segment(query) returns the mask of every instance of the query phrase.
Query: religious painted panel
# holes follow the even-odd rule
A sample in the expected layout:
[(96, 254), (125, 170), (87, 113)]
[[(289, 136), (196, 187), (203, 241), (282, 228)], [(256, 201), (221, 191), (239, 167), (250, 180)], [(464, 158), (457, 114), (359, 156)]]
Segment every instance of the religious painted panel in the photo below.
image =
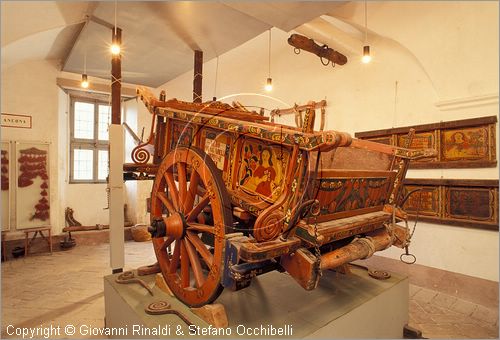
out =
[(445, 191), (446, 202), (445, 207), (445, 217), (459, 219), (492, 221), (494, 218), (494, 193), (491, 189), (483, 188), (448, 187)]
[(174, 121), (172, 124), (171, 139), (171, 149), (175, 149), (176, 147), (183, 146), (188, 147), (192, 146), (193, 140), (193, 125), (189, 125), (184, 123)]
[(280, 196), (285, 180), (285, 176), (290, 153), (286, 148), (278, 146), (270, 146), (260, 141), (249, 139), (243, 143), (242, 149), (241, 162), (238, 171), (237, 185), (246, 192), (270, 200), (274, 201)]
[(437, 157), (418, 160), (410, 163), (410, 168), (463, 168), (486, 167), (495, 167), (497, 163), (496, 158), (496, 130), (497, 116), (485, 117), (412, 126), (372, 131), (359, 132), (354, 135), (358, 138), (387, 143), (390, 140), (392, 146), (404, 146), (408, 131), (412, 128), (417, 132), (409, 148), (431, 148), (437, 151)]
[(416, 192), (412, 194), (404, 206), (404, 210), (408, 212), (410, 218), (416, 218), (416, 207), (420, 204), (419, 220), (422, 220), (436, 223), (469, 227), (487, 229), (498, 230), (498, 180), (436, 179), (405, 179), (404, 184), (407, 192), (417, 188), (422, 188), (421, 192)]
[(442, 131), (441, 136), (443, 148), (442, 149), (442, 161), (481, 160), (488, 160), (489, 146), (489, 135), (487, 126), (483, 126), (479, 127), (464, 129), (457, 129)]
[(409, 193), (410, 192), (417, 189), (422, 189), (415, 192), (409, 196), (408, 200), (404, 203), (403, 209), (407, 212), (411, 214), (417, 214), (421, 215), (434, 216), (439, 216), (440, 212), (440, 195), (439, 187), (431, 186), (417, 186), (407, 185), (404, 190)]
[[(425, 149), (427, 148), (437, 150), (436, 144), (435, 131), (427, 132), (416, 133), (410, 144), (409, 149)], [(408, 136), (405, 134), (401, 135), (398, 135), (397, 142), (397, 146), (401, 147), (405, 147), (408, 142)], [(420, 162), (424, 162), (435, 161), (439, 158), (437, 156), (433, 158), (425, 158), (417, 161)]]
[(203, 129), (201, 133), (201, 147), (205, 152), (214, 162), (218, 169), (222, 170), (223, 178), (225, 180), (228, 173), (229, 173), (228, 168), (229, 169), (231, 147), (232, 141), (231, 137), (225, 133), (218, 131), (210, 129)]

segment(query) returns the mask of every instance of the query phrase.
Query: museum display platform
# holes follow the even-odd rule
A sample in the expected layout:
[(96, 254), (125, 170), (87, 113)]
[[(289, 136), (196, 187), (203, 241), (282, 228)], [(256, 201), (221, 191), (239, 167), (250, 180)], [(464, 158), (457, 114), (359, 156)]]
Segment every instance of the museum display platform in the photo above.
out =
[[(183, 313), (200, 330), (208, 331), (210, 325), (191, 312), (189, 308), (154, 285), (156, 275), (140, 276), (153, 288), (154, 296), (150, 295), (146, 289), (138, 284), (120, 284), (114, 281), (119, 274), (104, 276), (105, 312), (106, 327), (111, 329), (126, 328), (126, 338), (172, 338), (187, 337), (238, 337), (247, 338), (256, 337), (254, 333), (266, 333), (257, 337), (320, 338), (402, 338), (404, 325), (408, 322), (408, 305), (409, 283), (408, 278), (399, 274), (393, 274), (388, 280), (378, 280), (369, 276), (366, 270), (356, 267), (351, 267), (352, 274), (340, 274), (333, 271), (325, 271), (316, 290), (306, 292), (287, 273), (271, 272), (255, 278), (250, 287), (236, 292), (225, 290), (215, 302), (224, 305), (229, 325), (224, 334), (213, 336), (204, 336), (190, 333), (187, 325), (177, 315), (147, 315), (144, 310), (150, 303), (162, 300), (168, 301), (173, 308)], [(281, 336), (269, 333), (280, 328), (283, 330)], [(124, 338), (123, 334), (114, 337)]]

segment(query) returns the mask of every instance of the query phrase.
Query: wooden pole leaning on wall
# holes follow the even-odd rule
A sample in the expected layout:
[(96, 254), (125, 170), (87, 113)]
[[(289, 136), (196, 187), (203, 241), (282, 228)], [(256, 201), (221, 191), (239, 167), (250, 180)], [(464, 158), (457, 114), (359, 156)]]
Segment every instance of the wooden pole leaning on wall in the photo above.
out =
[[(121, 53), (117, 54), (112, 54), (111, 73), (111, 87), (112, 109), (111, 124), (121, 124)], [(120, 27), (112, 30), (112, 41), (120, 46), (121, 46), (121, 32), (122, 34)]]
[(195, 50), (194, 53), (194, 67), (193, 90), (193, 102), (198, 103), (202, 103), (202, 91), (203, 69), (203, 51)]

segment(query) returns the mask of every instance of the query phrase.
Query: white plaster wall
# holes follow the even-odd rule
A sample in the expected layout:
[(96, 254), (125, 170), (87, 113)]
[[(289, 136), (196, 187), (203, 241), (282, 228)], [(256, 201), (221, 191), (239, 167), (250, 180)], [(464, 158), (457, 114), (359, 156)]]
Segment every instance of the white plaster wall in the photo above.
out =
[[(61, 75), (56, 64), (49, 61), (29, 61), (9, 67), (2, 66), (1, 83), (1, 111), (7, 113), (27, 114), (32, 116), (32, 129), (1, 128), (1, 139), (16, 141), (45, 141), (50, 143), (50, 198), (51, 214), (50, 223), (54, 235), (61, 233), (65, 225), (64, 210), (69, 206), (75, 210), (75, 218), (85, 225), (108, 224), (109, 218), (108, 210), (103, 210), (107, 205), (106, 184), (69, 184), (69, 106), (68, 97), (56, 84), (56, 78)], [(15, 230), (15, 205), (13, 200), (11, 207), (11, 233), (10, 237), (15, 238), (23, 235)]]
[[(369, 2), (371, 27), (370, 41), (374, 61), (367, 65), (362, 64), (357, 56), (349, 55), (349, 63), (334, 68), (322, 66), (318, 58), (306, 52), (296, 55), (286, 41), (290, 34), (276, 29), (272, 29), (272, 55), (271, 74), (274, 86), (273, 100), (261, 97), (267, 73), (267, 56), (268, 36), (267, 32), (224, 54), (219, 57), (219, 70), (216, 96), (227, 102), (237, 99), (246, 105), (261, 105), (270, 109), (296, 103), (304, 104), (309, 100), (327, 99), (328, 104), (326, 128), (351, 132), (493, 115), (498, 115), (498, 4), (494, 2), (375, 2)], [(498, 232), (425, 223), (418, 224), (411, 249), (420, 264), (492, 280), (498, 281)], [(498, 179), (498, 167), (478, 169), (410, 170), (408, 177), (419, 178), (473, 178)], [(192, 99), (192, 70), (167, 83), (159, 88), (167, 90), (167, 98)], [(488, 104), (479, 102), (466, 108), (444, 111), (435, 106), (436, 102), (452, 99), (459, 99), (492, 94), (497, 98)], [(204, 63), (203, 98), (208, 101), (214, 94), (215, 59)], [(362, 25), (361, 3), (352, 2), (345, 5), (340, 17), (354, 25)], [(387, 257), (399, 258), (401, 250), (395, 248), (381, 253)]]
[[(2, 67), (1, 82), (1, 111), (7, 113), (25, 114), (32, 116), (32, 129), (1, 128), (1, 139), (8, 141), (42, 141), (50, 143), (49, 149), (50, 203), (50, 223), (56, 234), (62, 229), (60, 225), (64, 220), (64, 215), (61, 216), (59, 201), (60, 184), (58, 180), (59, 172), (57, 157), (58, 153), (58, 88), (56, 84), (57, 68), (53, 63), (46, 61), (30, 61), (7, 68)], [(16, 230), (15, 220), (11, 220), (11, 233), (20, 235)], [(12, 201), (11, 210), (11, 216), (15, 217), (15, 201)], [(33, 74), (37, 74), (34, 80)], [(15, 162), (13, 157), (11, 162)], [(40, 224), (48, 224), (45, 222)]]

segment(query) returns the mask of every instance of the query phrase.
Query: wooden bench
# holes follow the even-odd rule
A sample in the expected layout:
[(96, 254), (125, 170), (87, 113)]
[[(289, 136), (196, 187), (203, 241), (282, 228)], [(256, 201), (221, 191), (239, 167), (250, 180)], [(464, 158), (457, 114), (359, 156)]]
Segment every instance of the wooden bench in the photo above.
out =
[[(42, 237), (41, 238), (45, 240), (48, 244), (51, 255), (52, 253), (52, 248), (51, 227), (49, 226), (46, 227), (33, 228), (22, 230), (25, 234), (25, 256), (26, 258), (29, 254), (29, 250), (32, 243), (34, 241), (38, 234)], [(47, 237), (43, 234), (44, 230), (48, 232), (48, 237)], [(34, 233), (31, 239), (30, 241), (29, 239), (29, 234)]]

